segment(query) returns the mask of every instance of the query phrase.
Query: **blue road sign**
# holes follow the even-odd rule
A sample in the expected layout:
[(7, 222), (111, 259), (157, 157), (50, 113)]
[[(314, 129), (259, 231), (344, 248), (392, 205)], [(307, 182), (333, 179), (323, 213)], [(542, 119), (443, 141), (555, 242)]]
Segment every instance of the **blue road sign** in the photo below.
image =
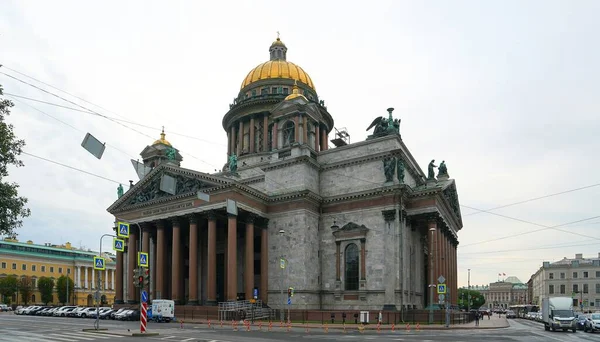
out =
[(97, 270), (105, 270), (105, 265), (104, 258), (100, 257), (98, 257), (94, 256), (94, 269)]
[(440, 294), (445, 294), (446, 292), (446, 284), (438, 284), (437, 287), (437, 293)]
[(113, 250), (120, 252), (124, 252), (124, 240), (115, 238), (113, 240)]
[(290, 305), (291, 305), (292, 301), (291, 302), (291, 298), (288, 298), (287, 304)]
[(254, 299), (258, 299), (258, 292), (259, 294), (258, 288), (254, 288), (253, 291), (253, 297)]
[(146, 290), (143, 290), (141, 294), (141, 296), (142, 302), (146, 303), (148, 300), (148, 294)]
[(138, 266), (143, 267), (149, 267), (148, 260), (149, 262), (148, 253), (142, 252), (138, 252)]
[(129, 238), (130, 228), (130, 227), (129, 223), (122, 222), (118, 222), (118, 226), (117, 235), (120, 237)]

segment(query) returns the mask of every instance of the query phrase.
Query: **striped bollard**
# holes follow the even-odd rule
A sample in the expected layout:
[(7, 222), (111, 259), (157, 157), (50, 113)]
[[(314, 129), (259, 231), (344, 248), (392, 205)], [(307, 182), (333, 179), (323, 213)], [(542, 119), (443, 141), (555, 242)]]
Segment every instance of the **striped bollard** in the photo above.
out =
[(406, 326), (406, 331), (409, 332), (410, 332), (410, 326), (409, 322)]
[(272, 331), (272, 321), (269, 321), (268, 330), (268, 331)]
[(392, 323), (391, 330), (393, 333), (395, 330), (395, 325), (396, 324)]
[(208, 327), (210, 330), (211, 326), (211, 322), (209, 318), (208, 320)]
[(142, 307), (141, 305), (142, 311), (140, 317), (140, 333), (144, 333), (146, 332), (147, 318), (147, 303), (142, 303)]

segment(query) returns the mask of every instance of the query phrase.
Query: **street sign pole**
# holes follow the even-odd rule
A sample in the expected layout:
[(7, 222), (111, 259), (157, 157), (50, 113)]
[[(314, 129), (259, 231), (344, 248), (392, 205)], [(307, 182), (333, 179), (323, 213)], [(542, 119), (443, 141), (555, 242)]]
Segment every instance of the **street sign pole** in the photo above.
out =
[[(96, 305), (96, 317), (94, 325), (95, 330), (99, 330), (99, 302), (101, 297), (99, 295), (99, 289), (97, 288)], [(109, 234), (104, 234), (100, 237), (99, 248), (99, 256), (102, 257), (102, 239), (106, 236), (116, 237), (115, 235)], [(94, 264), (93, 272), (96, 272), (96, 265)]]

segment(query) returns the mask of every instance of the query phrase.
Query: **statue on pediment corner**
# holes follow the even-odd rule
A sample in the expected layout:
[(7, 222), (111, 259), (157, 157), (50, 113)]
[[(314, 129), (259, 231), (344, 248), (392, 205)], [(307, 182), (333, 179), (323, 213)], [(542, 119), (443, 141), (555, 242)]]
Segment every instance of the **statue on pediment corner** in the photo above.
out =
[(237, 171), (237, 157), (235, 153), (233, 153), (229, 158), (229, 164), (228, 164), (230, 172), (232, 173), (236, 173)]
[(440, 176), (445, 177), (443, 176), (448, 177), (447, 167), (446, 166), (445, 161), (442, 161), (439, 166), (438, 169), (438, 177), (437, 175), (438, 179)]
[(435, 175), (434, 168), (438, 168), (437, 167), (434, 163), (435, 163), (435, 159), (432, 159), (428, 166), (428, 179), (435, 179)]
[(119, 184), (118, 189), (117, 187), (117, 192), (118, 198), (121, 198), (123, 196), (124, 192), (124, 190), (122, 184)]

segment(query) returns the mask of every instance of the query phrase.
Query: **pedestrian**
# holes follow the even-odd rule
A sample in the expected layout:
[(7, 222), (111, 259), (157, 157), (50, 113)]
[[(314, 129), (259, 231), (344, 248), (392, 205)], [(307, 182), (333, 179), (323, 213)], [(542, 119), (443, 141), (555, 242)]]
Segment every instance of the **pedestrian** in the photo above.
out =
[(491, 315), (492, 315), (491, 311), (489, 311), (487, 312), (488, 318), (489, 321), (491, 319)]
[(475, 315), (475, 325), (478, 326), (479, 326), (479, 312), (476, 312)]

